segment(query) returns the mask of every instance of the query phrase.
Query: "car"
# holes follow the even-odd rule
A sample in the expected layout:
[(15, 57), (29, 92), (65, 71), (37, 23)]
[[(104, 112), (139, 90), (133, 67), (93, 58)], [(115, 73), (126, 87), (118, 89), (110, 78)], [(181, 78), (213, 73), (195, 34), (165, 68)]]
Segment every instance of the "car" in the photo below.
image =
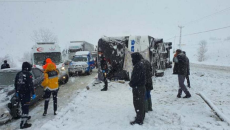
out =
[[(21, 105), (18, 101), (20, 100), (16, 97), (15, 92), (14, 81), (17, 73), (22, 70), (20, 69), (22, 68), (8, 68), (10, 69), (6, 69), (0, 70), (0, 101), (1, 99), (0, 106), (0, 124), (6, 123), (8, 121), (15, 118), (16, 119), (20, 118), (21, 114)], [(33, 76), (33, 83), (35, 91), (36, 97), (35, 99), (31, 100), (30, 105), (32, 105), (37, 102), (38, 102), (38, 100), (42, 98), (44, 94), (43, 88), (41, 85), (41, 84), (44, 79), (44, 75), (42, 71), (38, 68), (32, 68), (32, 70), (31, 72)]]

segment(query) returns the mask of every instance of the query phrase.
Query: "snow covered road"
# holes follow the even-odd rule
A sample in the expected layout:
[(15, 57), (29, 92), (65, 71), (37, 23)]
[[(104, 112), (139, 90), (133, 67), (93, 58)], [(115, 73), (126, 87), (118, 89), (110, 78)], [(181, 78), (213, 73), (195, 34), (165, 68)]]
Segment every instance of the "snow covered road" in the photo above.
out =
[[(90, 91), (83, 90), (69, 103), (67, 107), (62, 109), (56, 117), (37, 129), (47, 130), (51, 129), (53, 130), (60, 129), (97, 130), (139, 130), (139, 129), (160, 130), (229, 130), (230, 128), (226, 123), (219, 120), (201, 98), (194, 93), (201, 91), (205, 93), (223, 113), (229, 117), (229, 109), (230, 105), (229, 103), (230, 99), (228, 96), (230, 91), (228, 78), (230, 75), (228, 72), (215, 69), (211, 67), (205, 67), (201, 65), (191, 65), (191, 90), (192, 98), (188, 99), (180, 99), (176, 98), (178, 86), (176, 75), (172, 75), (172, 69), (167, 70), (164, 77), (157, 78), (153, 78), (154, 84), (154, 90), (152, 91), (153, 111), (147, 114), (143, 126), (132, 126), (128, 123), (134, 119), (135, 114), (132, 102), (132, 92), (127, 82), (124, 84), (112, 82), (109, 83), (109, 90), (106, 92), (101, 92), (102, 84), (91, 86)], [(217, 104), (220, 102), (224, 102), (227, 104), (221, 105)], [(217, 86), (217, 84), (222, 84), (222, 86)]]
[[(191, 89), (188, 90), (192, 93), (192, 98), (186, 99), (179, 99), (176, 97), (178, 88), (178, 80), (176, 75), (172, 75), (172, 69), (166, 70), (164, 77), (153, 78), (154, 85), (154, 89), (152, 92), (153, 111), (146, 114), (146, 117), (143, 126), (136, 125), (132, 126), (128, 123), (134, 119), (135, 114), (132, 101), (132, 91), (127, 82), (124, 84), (113, 82), (109, 82), (109, 90), (105, 92), (101, 92), (100, 90), (104, 84), (99, 84), (95, 86), (90, 86), (90, 90), (82, 89), (72, 89), (76, 86), (74, 83), (77, 82), (78, 86), (81, 82), (86, 83), (91, 78), (74, 78), (73, 82), (64, 86), (70, 88), (62, 91), (63, 96), (60, 91), (59, 98), (59, 105), (61, 105), (57, 116), (53, 116), (51, 102), (47, 117), (42, 117), (43, 107), (43, 102), (31, 111), (32, 117), (31, 121), (33, 125), (31, 129), (40, 130), (71, 130), (75, 129), (82, 130), (141, 130), (139, 129), (146, 130), (230, 130), (230, 126), (225, 122), (220, 121), (205, 102), (195, 93), (199, 92), (203, 92), (226, 117), (230, 118), (230, 110), (229, 112), (230, 104), (230, 75), (228, 67), (222, 68), (224, 67), (208, 66), (191, 64), (191, 73), (190, 77), (191, 83)], [(11, 123), (0, 127), (0, 129), (13, 129), (18, 128), (19, 121), (14, 121)], [(83, 88), (87, 85), (86, 84), (79, 85)]]
[[(72, 98), (73, 94), (77, 94), (78, 93), (74, 93), (78, 90), (84, 89), (88, 84), (89, 82), (93, 80), (97, 73), (95, 69), (92, 74), (88, 76), (80, 76), (70, 77), (69, 81), (67, 84), (63, 85), (61, 85), (59, 90), (58, 97), (58, 111), (66, 107), (67, 104), (72, 101), (71, 96)], [(30, 114), (32, 117), (30, 121), (28, 121), (32, 123), (32, 125), (31, 129), (35, 129), (41, 127), (42, 124), (44, 124), (50, 120), (54, 119), (55, 117), (53, 114), (53, 104), (52, 97), (51, 97), (47, 114), (46, 118), (42, 116), (44, 108), (44, 100), (42, 100), (35, 105), (30, 108)], [(13, 121), (6, 123), (8, 124), (2, 125), (0, 126), (0, 130), (12, 130), (19, 129), (20, 120), (11, 120)]]

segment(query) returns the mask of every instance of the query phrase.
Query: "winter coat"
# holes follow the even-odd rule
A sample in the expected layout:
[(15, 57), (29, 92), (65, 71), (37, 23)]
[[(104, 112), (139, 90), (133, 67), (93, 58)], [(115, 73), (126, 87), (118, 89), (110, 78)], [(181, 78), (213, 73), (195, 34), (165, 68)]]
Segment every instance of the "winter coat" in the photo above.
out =
[(1, 69), (10, 68), (10, 65), (7, 63), (5, 63), (1, 65)]
[(44, 65), (43, 66), (44, 71), (47, 67), (49, 63), (53, 64), (56, 70), (56, 64), (52, 62), (53, 61), (49, 58), (46, 59), (46, 64)]
[(108, 70), (108, 66), (106, 61), (104, 57), (103, 56), (100, 62), (101, 68), (101, 70), (105, 70), (106, 73)]
[(183, 75), (186, 76), (187, 74), (187, 69), (188, 65), (187, 67), (187, 62), (185, 54), (181, 53), (179, 54), (175, 57), (174, 56), (173, 61), (175, 64), (173, 70), (173, 74)]
[(187, 71), (187, 75), (190, 75), (190, 68), (189, 59), (186, 55), (186, 59)]
[(33, 79), (32, 74), (28, 71), (32, 71), (31, 70), (32, 67), (30, 63), (26, 62), (25, 61), (22, 65), (22, 71), (18, 72), (15, 78), (15, 85), (14, 83), (16, 93), (24, 94), (27, 93), (25, 94), (30, 94), (30, 93), (34, 94)]
[(47, 89), (51, 91), (56, 90), (58, 90), (59, 85), (58, 82), (58, 72), (55, 67), (54, 64), (50, 63), (48, 63), (47, 67), (44, 72), (44, 81), (42, 83), (43, 88), (44, 86), (44, 90), (48, 90)]
[(148, 60), (142, 59), (144, 63), (146, 72), (146, 86), (145, 84), (146, 88), (147, 91), (153, 90), (152, 77), (153, 76), (152, 72), (152, 68), (151, 64)]
[(146, 71), (144, 63), (142, 59), (142, 57), (140, 53), (136, 52), (132, 54), (131, 54), (133, 66), (134, 66), (131, 77), (130, 84), (129, 82), (130, 87), (134, 88), (143, 87), (145, 86), (146, 82)]

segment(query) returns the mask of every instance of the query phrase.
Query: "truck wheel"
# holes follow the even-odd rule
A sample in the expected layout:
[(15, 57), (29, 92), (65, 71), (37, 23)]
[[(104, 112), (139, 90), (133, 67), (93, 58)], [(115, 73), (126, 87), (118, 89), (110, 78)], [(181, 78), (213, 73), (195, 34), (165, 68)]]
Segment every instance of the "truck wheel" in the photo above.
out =
[(155, 76), (158, 77), (162, 77), (164, 74), (164, 72), (159, 72), (161, 73), (155, 73)]
[(92, 74), (92, 70), (90, 69), (87, 73), (87, 75), (91, 75)]
[(20, 118), (22, 113), (21, 109), (21, 105), (20, 102), (17, 106), (13, 106), (10, 110), (11, 110), (11, 113), (14, 119), (19, 119)]
[(65, 80), (64, 83), (65, 84), (68, 82), (69, 78), (69, 76), (67, 75)]
[(69, 72), (69, 76), (72, 77), (73, 75), (74, 74)]

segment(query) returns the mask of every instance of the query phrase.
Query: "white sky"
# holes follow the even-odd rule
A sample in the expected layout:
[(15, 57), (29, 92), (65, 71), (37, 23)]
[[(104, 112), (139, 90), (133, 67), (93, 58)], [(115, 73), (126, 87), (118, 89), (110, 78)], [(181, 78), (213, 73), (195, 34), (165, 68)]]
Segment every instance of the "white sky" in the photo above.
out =
[[(1, 55), (14, 52), (18, 56), (23, 54), (23, 51), (29, 51), (34, 43), (31, 39), (34, 30), (45, 28), (49, 29), (58, 36), (58, 43), (64, 48), (70, 41), (77, 40), (84, 40), (96, 45), (100, 37), (104, 35), (109, 36), (140, 35), (148, 35), (166, 40), (179, 34), (179, 30), (178, 25), (184, 25), (183, 34), (187, 34), (226, 26), (230, 26), (230, 8), (228, 10), (191, 24), (185, 24), (224, 9), (230, 7), (230, 0), (75, 0), (69, 1), (33, 2), (0, 2), (0, 49), (3, 50)], [(209, 40), (217, 38), (224, 39), (229, 36), (230, 27), (226, 29), (192, 36), (182, 37), (182, 43), (187, 44), (197, 43), (201, 40)], [(166, 41), (171, 41), (175, 44), (178, 44), (179, 38), (173, 39), (175, 38)], [(13, 0), (17, 1), (21, 0)]]

